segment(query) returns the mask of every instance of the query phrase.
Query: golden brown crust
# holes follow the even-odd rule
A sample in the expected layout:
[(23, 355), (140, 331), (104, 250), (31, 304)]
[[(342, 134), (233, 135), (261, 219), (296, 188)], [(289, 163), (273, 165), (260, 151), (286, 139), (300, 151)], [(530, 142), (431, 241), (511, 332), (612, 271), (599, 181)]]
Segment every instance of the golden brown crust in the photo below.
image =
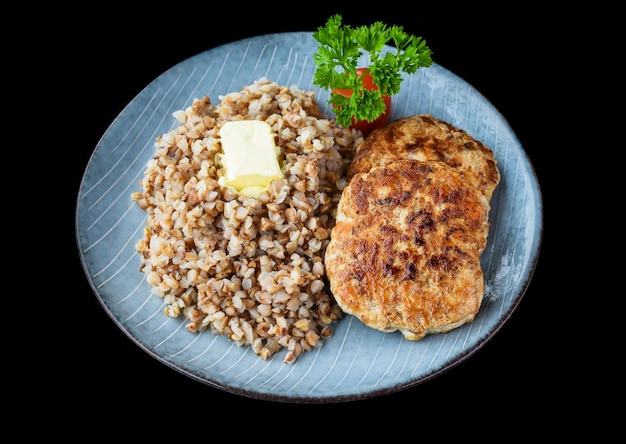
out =
[(400, 158), (406, 158), (424, 161), (441, 161), (458, 170), (463, 178), (482, 191), (489, 200), (493, 192), (501, 179), (492, 150), (462, 130), (446, 122), (427, 114), (423, 114), (400, 119), (372, 132), (359, 147), (348, 171), (348, 179), (360, 172), (369, 171), (373, 166), (386, 164)]
[(479, 260), (487, 242), (489, 202), (485, 195), (466, 181), (457, 170), (442, 162), (424, 162), (411, 159), (393, 160), (383, 166), (374, 166), (367, 172), (355, 172), (343, 193), (337, 209), (337, 217), (325, 255), (325, 263), (331, 291), (340, 306), (346, 313), (354, 315), (367, 325), (384, 332), (400, 331), (407, 339), (418, 340), (431, 333), (446, 332), (472, 320), (480, 307), (484, 291), (483, 274)]

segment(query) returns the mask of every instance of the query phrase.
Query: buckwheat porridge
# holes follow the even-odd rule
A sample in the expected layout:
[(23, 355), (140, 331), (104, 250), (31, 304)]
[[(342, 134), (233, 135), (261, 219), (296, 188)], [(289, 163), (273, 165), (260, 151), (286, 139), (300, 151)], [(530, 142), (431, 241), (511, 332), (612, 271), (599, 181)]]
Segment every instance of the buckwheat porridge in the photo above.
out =
[[(194, 333), (207, 331), (226, 336), (239, 345), (250, 346), (264, 361), (285, 348), (283, 362), (293, 364), (302, 353), (321, 346), (324, 339), (332, 335), (332, 325), (344, 316), (327, 287), (323, 257), (334, 221), (334, 211), (346, 182), (345, 173), (356, 147), (363, 140), (360, 132), (343, 129), (321, 113), (313, 92), (282, 86), (263, 77), (239, 91), (220, 96), (220, 103), (213, 105), (208, 97), (194, 100), (192, 106), (173, 114), (181, 125), (156, 139), (156, 155), (148, 163), (141, 183), (142, 189), (131, 196), (148, 215), (147, 224), (136, 248), (141, 257), (141, 268), (155, 295), (164, 299), (166, 316), (185, 317), (187, 331)], [(224, 185), (220, 179), (224, 174), (220, 159), (223, 155), (219, 131), (227, 121), (261, 119), (271, 126), (280, 155), (283, 179), (275, 180), (256, 197), (247, 197)]]

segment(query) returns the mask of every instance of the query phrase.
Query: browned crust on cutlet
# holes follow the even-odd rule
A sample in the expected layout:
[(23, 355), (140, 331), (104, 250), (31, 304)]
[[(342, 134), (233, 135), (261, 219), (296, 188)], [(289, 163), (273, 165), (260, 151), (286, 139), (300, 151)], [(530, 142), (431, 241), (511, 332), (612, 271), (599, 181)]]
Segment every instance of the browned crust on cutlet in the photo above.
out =
[(399, 119), (371, 133), (358, 148), (355, 156), (348, 170), (348, 178), (362, 172), (367, 172), (374, 166), (386, 164), (400, 158), (406, 158), (424, 161), (437, 161), (445, 163), (458, 171), (464, 179), (483, 192), (487, 199), (491, 199), (493, 193), (500, 180), (500, 176), (492, 150), (466, 132), (449, 123), (436, 118), (428, 114), (424, 114)]
[(371, 168), (368, 172), (356, 172), (343, 192), (337, 210), (337, 221), (331, 233), (331, 239), (325, 254), (325, 264), (331, 291), (342, 309), (360, 319), (364, 324), (384, 332), (400, 331), (409, 340), (420, 340), (427, 334), (446, 332), (472, 320), (480, 307), (484, 291), (484, 279), (479, 259), (487, 243), (489, 201), (478, 189), (470, 185), (455, 169), (444, 163), (402, 159)]

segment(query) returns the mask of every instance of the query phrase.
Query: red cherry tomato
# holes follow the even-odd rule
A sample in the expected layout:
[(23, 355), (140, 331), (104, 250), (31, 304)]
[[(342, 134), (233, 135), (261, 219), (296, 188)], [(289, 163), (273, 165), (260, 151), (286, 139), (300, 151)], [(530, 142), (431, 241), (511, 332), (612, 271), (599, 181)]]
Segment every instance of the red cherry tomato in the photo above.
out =
[[(352, 121), (350, 127), (362, 131), (363, 135), (366, 136), (375, 129), (385, 126), (390, 119), (391, 111), (391, 96), (381, 96), (386, 106), (385, 112), (372, 122), (368, 122), (367, 120), (361, 120), (356, 122)], [(363, 84), (366, 89), (371, 90), (377, 90), (378, 86), (374, 84), (373, 80), (368, 71), (363, 78)], [(352, 90), (347, 89), (347, 90), (336, 89), (332, 91), (346, 97), (350, 97), (352, 94)], [(356, 72), (360, 77), (367, 68), (358, 68)]]

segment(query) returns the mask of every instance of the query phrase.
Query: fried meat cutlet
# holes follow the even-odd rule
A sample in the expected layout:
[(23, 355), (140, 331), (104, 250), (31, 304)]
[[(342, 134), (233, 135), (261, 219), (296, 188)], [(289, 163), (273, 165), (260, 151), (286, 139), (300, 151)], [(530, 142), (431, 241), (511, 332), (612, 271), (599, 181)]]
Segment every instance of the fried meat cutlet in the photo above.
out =
[(373, 166), (386, 164), (400, 158), (406, 158), (424, 161), (437, 161), (445, 163), (459, 171), (462, 177), (484, 193), (487, 198), (491, 199), (493, 193), (500, 180), (500, 176), (492, 150), (471, 136), (467, 132), (428, 114), (422, 114), (396, 120), (387, 125), (372, 132), (357, 149), (356, 153), (348, 170), (348, 179), (360, 172), (368, 172)]
[[(357, 164), (338, 204), (336, 220), (325, 254), (325, 265), (331, 291), (341, 308), (371, 327), (384, 332), (400, 331), (408, 340), (420, 340), (428, 334), (446, 332), (473, 320), (480, 307), (484, 291), (484, 280), (479, 257), (486, 246), (489, 227), (488, 216), (490, 207), (486, 185), (493, 182), (494, 172), (489, 173), (490, 180), (482, 180), (482, 189), (466, 180), (463, 173), (446, 162), (418, 160), (404, 157), (392, 161), (393, 153), (370, 143), (366, 149), (377, 150), (389, 160), (366, 168)], [(437, 142), (422, 150), (430, 158), (444, 142)], [(390, 133), (403, 134), (404, 130), (394, 123)], [(387, 132), (372, 134), (376, 140)], [(445, 151), (436, 158), (446, 157)]]

